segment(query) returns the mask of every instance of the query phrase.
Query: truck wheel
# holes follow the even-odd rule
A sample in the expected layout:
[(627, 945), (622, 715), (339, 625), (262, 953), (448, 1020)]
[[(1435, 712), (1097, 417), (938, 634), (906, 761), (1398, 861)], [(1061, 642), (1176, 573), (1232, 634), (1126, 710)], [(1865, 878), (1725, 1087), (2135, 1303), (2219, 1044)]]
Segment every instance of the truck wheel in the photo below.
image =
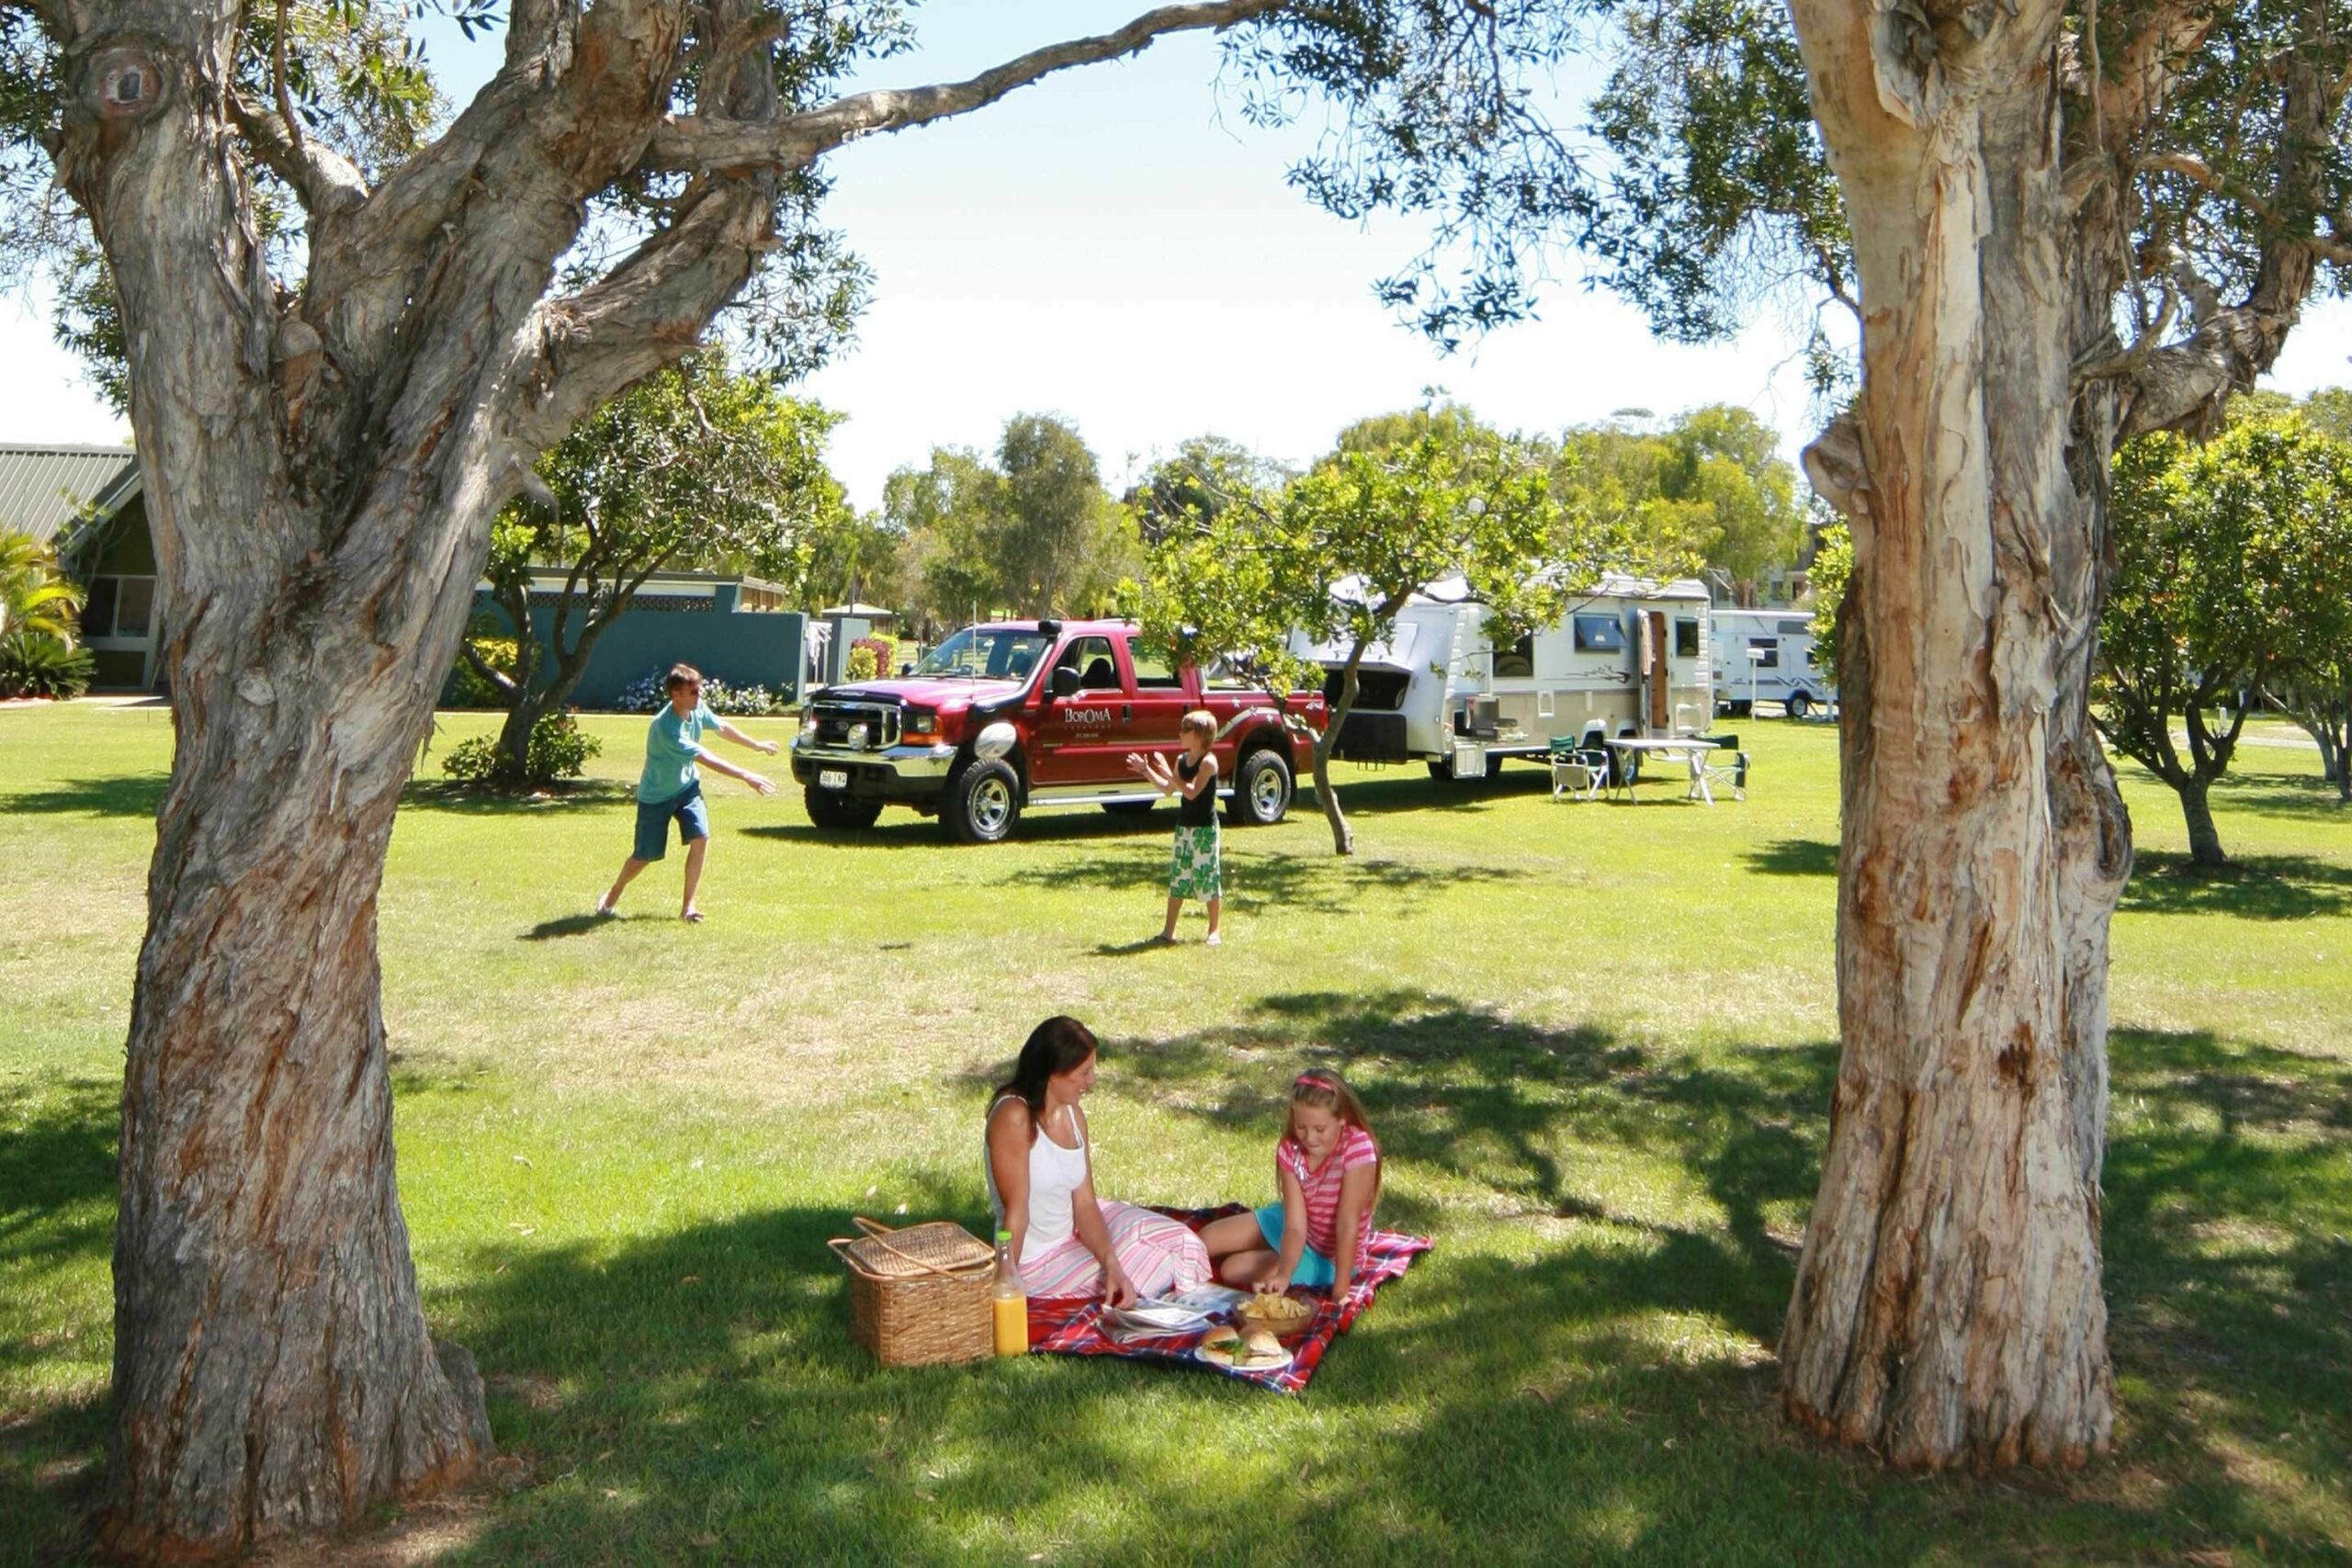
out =
[(1809, 716), (1812, 707), (1811, 700), (1806, 694), (1800, 692), (1792, 694), (1785, 703), (1786, 716), (1791, 720), (1803, 721)]
[(1020, 815), (1020, 786), (1016, 773), (1003, 761), (974, 760), (951, 779), (940, 815), (951, 836), (959, 842), (970, 844), (998, 842), (1010, 835)]
[(1271, 826), (1282, 821), (1295, 794), (1291, 766), (1280, 753), (1268, 748), (1250, 750), (1239, 761), (1234, 792), (1227, 808), (1228, 818), (1238, 826)]
[(880, 801), (860, 801), (840, 791), (821, 789), (814, 785), (804, 787), (804, 805), (812, 824), (823, 829), (861, 829), (873, 826), (883, 808)]

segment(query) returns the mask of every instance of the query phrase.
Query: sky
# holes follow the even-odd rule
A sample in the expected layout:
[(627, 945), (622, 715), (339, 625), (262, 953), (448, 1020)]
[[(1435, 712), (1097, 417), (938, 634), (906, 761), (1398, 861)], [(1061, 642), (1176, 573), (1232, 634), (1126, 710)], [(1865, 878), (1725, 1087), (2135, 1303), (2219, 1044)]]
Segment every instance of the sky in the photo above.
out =
[[(837, 184), (824, 214), (875, 272), (874, 296), (854, 345), (797, 390), (848, 415), (828, 455), (855, 503), (872, 507), (892, 469), (922, 464), (936, 445), (992, 449), (1007, 418), (1024, 412), (1060, 414), (1081, 431), (1114, 490), (1190, 435), (1216, 433), (1295, 465), (1317, 457), (1353, 419), (1418, 404), (1433, 387), (1503, 428), (1551, 432), (1636, 407), (1661, 417), (1710, 401), (1745, 405), (1778, 431), (1792, 460), (1816, 424), (1798, 355), (1811, 318), (1801, 310), (1770, 311), (1736, 342), (1693, 348), (1653, 341), (1639, 311), (1583, 284), (1573, 256), (1558, 262), (1539, 318), (1442, 355), (1374, 299), (1371, 286), (1419, 252), (1420, 231), (1406, 220), (1345, 223), (1287, 189), (1283, 175), (1320, 125), (1270, 134), (1242, 125), (1233, 94), (1217, 92), (1215, 41), (1189, 34), (1161, 40), (1135, 60), (1065, 73), (972, 115), (842, 148), (824, 165)], [(1144, 7), (1140, 0), (932, 0), (916, 12), (921, 50), (869, 67), (857, 87), (955, 79), (1056, 38), (1108, 30)], [(45, 301), (19, 294), (0, 299), (0, 440), (107, 442), (128, 436), (50, 336)], [(2352, 304), (2332, 300), (2307, 309), (2267, 386), (2294, 394), (2352, 381)], [(469, 46), (445, 28), (428, 36), (428, 52), (449, 95), (461, 101), (497, 62), (495, 39)]]

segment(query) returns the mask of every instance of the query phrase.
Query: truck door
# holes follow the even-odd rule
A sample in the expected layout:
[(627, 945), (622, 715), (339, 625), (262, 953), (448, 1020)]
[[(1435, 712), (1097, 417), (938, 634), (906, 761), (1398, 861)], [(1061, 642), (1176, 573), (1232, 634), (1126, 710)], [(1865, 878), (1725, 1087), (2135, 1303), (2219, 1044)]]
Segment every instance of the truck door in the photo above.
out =
[[(1070, 637), (1054, 660), (1039, 688), (1035, 741), (1029, 762), (1033, 788), (1107, 782), (1124, 775), (1121, 761), (1129, 747), (1125, 739), (1127, 697), (1117, 667), (1113, 640), (1108, 636), (1088, 635)], [(1067, 669), (1077, 674), (1079, 690), (1071, 696), (1057, 697), (1052, 694), (1056, 672)]]
[[(1128, 661), (1133, 694), (1133, 717), (1127, 728), (1130, 749), (1141, 751), (1166, 751), (1171, 754), (1182, 748), (1181, 721), (1183, 714), (1195, 705), (1171, 660), (1164, 653), (1146, 649), (1131, 637), (1122, 639), (1123, 657)], [(1230, 758), (1220, 752), (1221, 782), (1229, 783)]]

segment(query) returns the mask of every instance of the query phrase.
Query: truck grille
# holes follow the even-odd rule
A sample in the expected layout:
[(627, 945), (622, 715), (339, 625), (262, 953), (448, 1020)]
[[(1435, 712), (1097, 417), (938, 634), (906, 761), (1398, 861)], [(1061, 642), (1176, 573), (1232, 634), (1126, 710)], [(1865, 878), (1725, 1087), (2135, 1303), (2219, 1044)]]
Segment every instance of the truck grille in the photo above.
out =
[(876, 703), (818, 703), (812, 705), (811, 712), (817, 743), (821, 746), (850, 747), (852, 730), (864, 726), (863, 749), (881, 750), (899, 743), (899, 709), (894, 705)]

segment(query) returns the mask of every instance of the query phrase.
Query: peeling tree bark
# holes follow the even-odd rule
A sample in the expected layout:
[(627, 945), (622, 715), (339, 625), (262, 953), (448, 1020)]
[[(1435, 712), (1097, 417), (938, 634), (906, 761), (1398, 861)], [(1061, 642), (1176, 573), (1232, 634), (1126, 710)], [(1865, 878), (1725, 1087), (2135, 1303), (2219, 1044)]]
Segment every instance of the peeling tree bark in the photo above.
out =
[(1896, 14), (1826, 0), (1800, 0), (1794, 10), (1826, 142), (1852, 218), (1865, 320), (1853, 512), (1856, 566), (1846, 603), (1839, 941), (1841, 1062), (1826, 1162), (1781, 1347), (1786, 1404), (1798, 1419), (1910, 1467), (2077, 1462), (2110, 1441), (2113, 1397), (2100, 1280), (2098, 1177), (2105, 1122), (2106, 929), (2129, 864), (2128, 823), (2087, 721), (2088, 672), (2097, 617), (2104, 486), (2103, 410), (2076, 408), (2070, 380), (2075, 299), (2060, 188), (2054, 6), (2029, 6), (1963, 63), (1917, 69), (1921, 44)]
[[(1110, 36), (1041, 50), (970, 82), (789, 111), (764, 50), (696, 57), (695, 103), (728, 137), (758, 139), (758, 154), (699, 166), (661, 227), (594, 284), (551, 299), (556, 263), (580, 233), (588, 198), (644, 169), (657, 136), (699, 144), (696, 123), (666, 118), (685, 58), (688, 8), (675, 0), (516, 0), (503, 68), (442, 136), (370, 189), (351, 164), (233, 90), (242, 6), (223, 0), (40, 0), (33, 7), (62, 89), (56, 169), (105, 248), (129, 343), (131, 412), (171, 627), (165, 650), (178, 745), (160, 818), (127, 1053), (116, 1252), (116, 1420), (101, 1549), (123, 1559), (185, 1562), (230, 1558), (273, 1536), (350, 1526), (375, 1504), (467, 1480), (492, 1451), (481, 1382), (468, 1357), (428, 1334), (397, 1195), (375, 908), (395, 807), (459, 641), (496, 510), (523, 484), (532, 460), (630, 382), (685, 355), (771, 248), (781, 180), (848, 138), (975, 110), (1048, 72), (1129, 54), (1165, 31), (1225, 26), (1272, 8), (1273, 0), (1168, 6)], [(254, 220), (248, 158), (282, 176), (305, 209), (302, 285), (271, 277)], [(768, 18), (755, 0), (711, 0), (694, 14), (709, 36), (751, 38)]]

